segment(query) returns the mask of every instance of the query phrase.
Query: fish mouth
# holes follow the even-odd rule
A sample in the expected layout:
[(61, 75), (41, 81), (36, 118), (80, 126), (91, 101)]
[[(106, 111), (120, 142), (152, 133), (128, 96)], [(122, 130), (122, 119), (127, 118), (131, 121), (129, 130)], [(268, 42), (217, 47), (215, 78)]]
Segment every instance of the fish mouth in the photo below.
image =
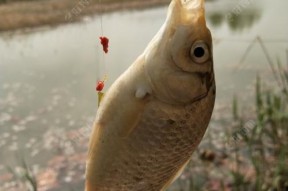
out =
[(189, 12), (197, 12), (201, 11), (199, 12), (205, 11), (205, 0), (174, 0), (177, 5), (183, 9), (184, 9)]
[(184, 12), (184, 17), (186, 21), (188, 20), (192, 21), (191, 20), (195, 22), (196, 20), (198, 24), (202, 25), (206, 25), (205, 14), (205, 0), (180, 0), (182, 5), (182, 7), (185, 11)]
[(187, 8), (188, 9), (204, 9), (204, 7), (205, 1), (203, 0), (180, 0), (181, 3), (183, 7)]
[(167, 24), (171, 26), (180, 25), (189, 25), (193, 26), (196, 24), (200, 26), (206, 26), (205, 11), (205, 0), (172, 0), (170, 4), (168, 9), (168, 13), (166, 21), (166, 25)]

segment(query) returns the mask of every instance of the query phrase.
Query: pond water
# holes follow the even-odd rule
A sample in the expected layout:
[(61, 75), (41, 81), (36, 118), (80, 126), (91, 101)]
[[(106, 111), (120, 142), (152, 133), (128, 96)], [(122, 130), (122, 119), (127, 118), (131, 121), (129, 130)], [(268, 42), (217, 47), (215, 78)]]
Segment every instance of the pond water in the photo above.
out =
[[(84, 127), (89, 127), (97, 109), (97, 99), (95, 89), (95, 82), (106, 74), (108, 75), (107, 88), (135, 59), (143, 50), (165, 20), (167, 7), (162, 7), (139, 11), (126, 11), (107, 14), (102, 16), (103, 26), (103, 33), (110, 38), (110, 53), (104, 56), (98, 42), (98, 38), (101, 34), (100, 16), (85, 18), (82, 22), (68, 24), (54, 28), (45, 28), (26, 33), (6, 33), (0, 34), (0, 159), (0, 174), (5, 172), (5, 166), (19, 163), (18, 158), (24, 157), (30, 165), (45, 165), (53, 156), (60, 155), (73, 147), (78, 151), (85, 153), (87, 144), (78, 142), (73, 146), (74, 142), (69, 141), (69, 132)], [(288, 60), (288, 14), (287, 10), (288, 0), (242, 0), (238, 1), (224, 0), (214, 0), (207, 3), (207, 15), (208, 25), (212, 32), (214, 40), (214, 62), (217, 84), (217, 99), (215, 116), (220, 115), (220, 108), (230, 108), (233, 95), (236, 94), (249, 108), (254, 92), (254, 83), (257, 75), (262, 76), (267, 84), (275, 84), (267, 59), (259, 42), (263, 43), (273, 61), (280, 60), (287, 68)], [(244, 61), (240, 63), (241, 59), (252, 42), (258, 36), (260, 40), (255, 43)], [(79, 134), (86, 140), (88, 133), (83, 132)]]

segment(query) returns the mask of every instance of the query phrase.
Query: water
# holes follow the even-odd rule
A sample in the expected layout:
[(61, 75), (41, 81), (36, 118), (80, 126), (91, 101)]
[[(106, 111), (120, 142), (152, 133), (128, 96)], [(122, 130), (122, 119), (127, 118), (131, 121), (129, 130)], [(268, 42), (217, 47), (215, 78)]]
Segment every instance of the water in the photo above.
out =
[[(33, 168), (40, 169), (57, 156), (64, 156), (70, 159), (76, 152), (85, 154), (87, 147), (87, 138), (97, 106), (97, 99), (95, 91), (95, 82), (107, 73), (108, 77), (106, 88), (131, 64), (143, 50), (165, 20), (166, 12), (166, 7), (141, 11), (121, 12), (103, 15), (103, 33), (110, 38), (110, 52), (104, 57), (98, 42), (98, 38), (101, 34), (100, 19), (99, 14), (91, 18), (86, 18), (83, 22), (63, 25), (55, 28), (45, 28), (28, 33), (6, 34), (0, 35), (0, 159), (0, 174), (7, 172), (5, 166), (19, 164), (18, 158), (24, 157)], [(247, 103), (244, 107), (249, 107), (254, 93), (254, 83), (257, 74), (265, 78), (267, 84), (275, 84), (266, 58), (259, 43), (255, 44), (242, 64), (239, 63), (246, 50), (254, 39), (259, 36), (263, 41), (271, 57), (274, 61), (278, 58), (282, 63), (286, 65), (286, 51), (288, 47), (288, 14), (286, 10), (288, 2), (284, 0), (242, 0), (238, 1), (220, 0), (207, 3), (208, 25), (212, 32), (214, 40), (214, 61), (217, 84), (217, 100), (215, 116), (221, 115), (219, 108), (229, 108), (234, 94)], [(78, 171), (78, 178), (83, 179), (84, 166), (74, 161), (73, 173)], [(65, 178), (63, 182), (69, 183), (69, 173), (62, 169)], [(78, 156), (80, 163), (86, 159)], [(53, 166), (49, 169), (60, 170)], [(79, 132), (80, 127), (83, 131)]]

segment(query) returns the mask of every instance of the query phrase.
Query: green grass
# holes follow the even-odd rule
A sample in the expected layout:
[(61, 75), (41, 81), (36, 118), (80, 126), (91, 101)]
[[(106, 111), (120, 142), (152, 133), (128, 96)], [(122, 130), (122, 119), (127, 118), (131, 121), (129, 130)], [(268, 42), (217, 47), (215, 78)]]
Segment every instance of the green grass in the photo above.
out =
[(8, 171), (12, 174), (19, 184), (27, 188), (27, 191), (36, 191), (38, 190), (37, 181), (36, 177), (29, 167), (24, 159), (23, 159), (21, 163), (21, 166), (17, 168), (17, 170), (12, 167), (8, 166), (7, 167)]
[[(288, 87), (281, 87), (281, 92), (265, 91), (261, 90), (261, 82), (258, 76), (256, 86), (256, 93), (255, 100), (256, 114), (255, 125), (247, 135), (241, 137), (248, 149), (248, 153), (247, 162), (250, 163), (255, 172), (255, 179), (249, 183), (253, 189), (257, 191), (271, 190), (284, 191), (288, 189), (288, 150), (286, 147), (288, 144), (288, 106), (287, 108), (288, 98), (284, 90)], [(243, 184), (243, 180), (236, 177), (234, 181), (236, 188)], [(238, 129), (244, 128), (241, 118), (235, 120)]]

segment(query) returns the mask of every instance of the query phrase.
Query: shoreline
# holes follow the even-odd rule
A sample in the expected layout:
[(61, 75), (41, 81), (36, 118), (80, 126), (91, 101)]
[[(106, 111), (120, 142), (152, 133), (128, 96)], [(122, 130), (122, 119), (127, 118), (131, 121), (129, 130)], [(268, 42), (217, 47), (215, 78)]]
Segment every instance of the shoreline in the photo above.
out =
[(168, 5), (169, 0), (127, 0), (120, 2), (116, 0), (99, 4), (100, 3), (90, 0), (81, 0), (77, 1), (65, 0), (49, 0), (37, 2), (33, 1), (8, 3), (0, 5), (0, 33), (13, 32), (21, 30), (31, 30), (31, 29), (44, 27), (46, 26), (51, 27), (67, 23), (71, 23), (79, 21), (86, 16), (90, 16), (112, 12), (116, 11), (144, 9), (154, 7)]

